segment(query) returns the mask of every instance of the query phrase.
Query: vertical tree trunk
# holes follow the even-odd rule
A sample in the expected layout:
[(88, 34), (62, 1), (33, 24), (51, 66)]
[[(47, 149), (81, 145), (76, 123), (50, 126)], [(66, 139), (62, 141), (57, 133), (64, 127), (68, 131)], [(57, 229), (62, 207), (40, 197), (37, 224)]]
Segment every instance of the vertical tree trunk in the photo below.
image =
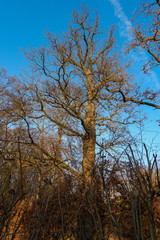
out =
[(92, 75), (90, 70), (88, 69), (86, 72), (87, 83), (88, 97), (88, 105), (86, 108), (85, 128), (86, 133), (83, 139), (83, 172), (86, 180), (89, 181), (91, 180), (95, 162), (95, 151), (96, 137), (95, 118), (95, 104), (93, 95), (94, 95), (92, 79)]
[(86, 130), (87, 130), (84, 138), (83, 139), (83, 172), (87, 181), (90, 181), (93, 172), (95, 161), (95, 149), (96, 139), (95, 120), (95, 107), (94, 103), (88, 103), (88, 106), (86, 116), (86, 127), (85, 125)]
[[(93, 96), (91, 71), (90, 73), (89, 69), (86, 73), (87, 80), (88, 100), (88, 104), (86, 108), (86, 114), (84, 124), (85, 134), (82, 140), (83, 142), (83, 170), (85, 185), (85, 192), (87, 200), (88, 198), (88, 194), (91, 194), (92, 190), (92, 183), (93, 173), (95, 161), (95, 151), (96, 137), (95, 116), (95, 104)], [(83, 213), (81, 217), (82, 218), (78, 225), (82, 225), (81, 221), (85, 223), (85, 226), (83, 226), (83, 229), (80, 235), (78, 233), (78, 238), (76, 239), (94, 239), (95, 235), (97, 231), (96, 227), (96, 223), (94, 220), (94, 214), (91, 209), (87, 212), (85, 208), (81, 208)], [(85, 220), (85, 219), (86, 217), (87, 220), (87, 224)], [(92, 203), (88, 202), (91, 208), (90, 204)], [(81, 226), (77, 226), (80, 228), (81, 230)], [(85, 217), (83, 216), (85, 213)], [(84, 220), (82, 221), (83, 218)]]
[(83, 140), (83, 172), (86, 178), (87, 179), (89, 180), (90, 179), (93, 172), (95, 159), (95, 142), (90, 136), (86, 136)]
[(151, 240), (157, 240), (156, 228), (155, 225), (154, 216), (153, 203), (151, 199), (149, 200), (148, 201), (148, 208), (149, 218), (150, 230)]

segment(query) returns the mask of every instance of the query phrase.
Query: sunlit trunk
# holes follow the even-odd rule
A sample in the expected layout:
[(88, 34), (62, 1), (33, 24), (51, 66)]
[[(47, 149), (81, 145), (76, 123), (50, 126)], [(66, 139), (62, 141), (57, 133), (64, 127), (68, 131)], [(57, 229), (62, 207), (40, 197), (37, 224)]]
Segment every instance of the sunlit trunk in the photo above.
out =
[(90, 180), (93, 172), (95, 160), (95, 139), (91, 137), (92, 136), (86, 134), (85, 138), (83, 140), (83, 172), (85, 176), (85, 178), (89, 180), (89, 178)]
[(92, 81), (90, 72), (87, 74), (89, 74), (87, 79), (88, 95), (88, 105), (86, 109), (85, 128), (86, 133), (83, 139), (83, 172), (85, 177), (87, 181), (90, 181), (92, 176), (93, 171), (95, 162), (95, 151), (96, 137), (95, 118), (95, 103), (93, 98), (92, 85)]

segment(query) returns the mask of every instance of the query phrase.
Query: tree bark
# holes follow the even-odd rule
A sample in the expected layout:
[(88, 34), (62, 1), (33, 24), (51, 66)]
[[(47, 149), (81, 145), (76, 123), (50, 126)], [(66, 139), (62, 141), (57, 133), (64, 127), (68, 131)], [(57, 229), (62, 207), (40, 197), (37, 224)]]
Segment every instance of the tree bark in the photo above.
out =
[(151, 240), (157, 240), (156, 228), (155, 226), (154, 215), (153, 204), (152, 200), (148, 200), (147, 202), (148, 204), (148, 208), (149, 218), (150, 230)]
[(93, 96), (93, 90), (92, 79), (90, 71), (88, 69), (87, 74), (87, 79), (88, 97), (88, 104), (86, 108), (85, 126), (84, 127), (86, 132), (82, 140), (83, 140), (83, 173), (85, 177), (85, 179), (90, 181), (91, 180), (95, 162), (95, 152), (96, 136), (95, 117), (95, 104)]

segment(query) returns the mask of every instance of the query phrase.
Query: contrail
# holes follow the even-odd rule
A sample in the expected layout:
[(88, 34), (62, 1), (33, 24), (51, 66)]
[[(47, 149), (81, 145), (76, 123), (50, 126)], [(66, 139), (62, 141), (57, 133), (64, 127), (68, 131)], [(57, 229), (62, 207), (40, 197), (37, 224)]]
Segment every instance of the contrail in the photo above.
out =
[[(116, 17), (119, 19), (120, 35), (120, 36), (124, 37), (129, 41), (133, 40), (132, 39), (130, 32), (131, 28), (132, 28), (132, 24), (129, 20), (123, 9), (123, 8), (119, 0), (108, 0), (114, 8), (114, 12)], [(132, 53), (132, 58), (134, 58), (135, 59), (137, 64), (140, 65), (140, 63), (145, 62), (143, 61), (148, 61), (148, 57), (146, 53), (140, 48), (140, 50), (141, 56), (138, 55), (134, 53)], [(152, 83), (154, 83), (156, 88), (159, 90), (160, 88), (160, 83), (157, 74), (153, 71), (151, 71), (152, 79)]]
[(119, 1), (117, 0), (109, 0), (109, 1), (114, 8), (115, 16), (119, 18), (121, 24), (120, 26), (121, 30), (122, 30), (124, 31), (120, 31), (120, 35), (128, 38), (128, 40), (131, 40), (130, 33), (130, 29), (132, 26), (132, 25), (128, 18), (124, 12), (122, 7)]

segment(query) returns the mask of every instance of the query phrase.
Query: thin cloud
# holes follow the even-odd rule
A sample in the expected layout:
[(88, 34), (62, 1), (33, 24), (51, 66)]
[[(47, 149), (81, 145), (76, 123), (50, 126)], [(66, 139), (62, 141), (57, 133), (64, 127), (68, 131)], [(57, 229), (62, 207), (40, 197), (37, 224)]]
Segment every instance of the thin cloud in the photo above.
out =
[[(111, 4), (113, 6), (115, 15), (119, 20), (120, 36), (124, 37), (129, 41), (133, 40), (132, 39), (131, 36), (130, 31), (132, 27), (132, 23), (129, 20), (123, 9), (123, 8), (119, 0), (108, 0)], [(145, 52), (141, 49), (139, 49), (140, 53), (141, 56), (138, 55), (134, 53), (132, 53), (132, 59), (133, 57), (135, 61), (139, 68), (140, 63), (145, 62), (143, 61), (148, 61), (148, 57)], [(151, 71), (152, 81), (152, 82), (158, 90), (160, 89), (160, 85), (159, 80), (157, 74), (153, 71)], [(151, 83), (151, 77), (149, 82)], [(149, 81), (149, 78), (148, 79)]]
[(132, 25), (128, 18), (124, 12), (122, 7), (119, 1), (117, 0), (109, 0), (109, 1), (114, 8), (115, 16), (119, 18), (120, 22), (120, 25), (119, 25), (121, 32), (120, 30), (120, 35), (128, 38), (128, 40), (131, 40), (130, 33), (130, 29), (132, 26)]

